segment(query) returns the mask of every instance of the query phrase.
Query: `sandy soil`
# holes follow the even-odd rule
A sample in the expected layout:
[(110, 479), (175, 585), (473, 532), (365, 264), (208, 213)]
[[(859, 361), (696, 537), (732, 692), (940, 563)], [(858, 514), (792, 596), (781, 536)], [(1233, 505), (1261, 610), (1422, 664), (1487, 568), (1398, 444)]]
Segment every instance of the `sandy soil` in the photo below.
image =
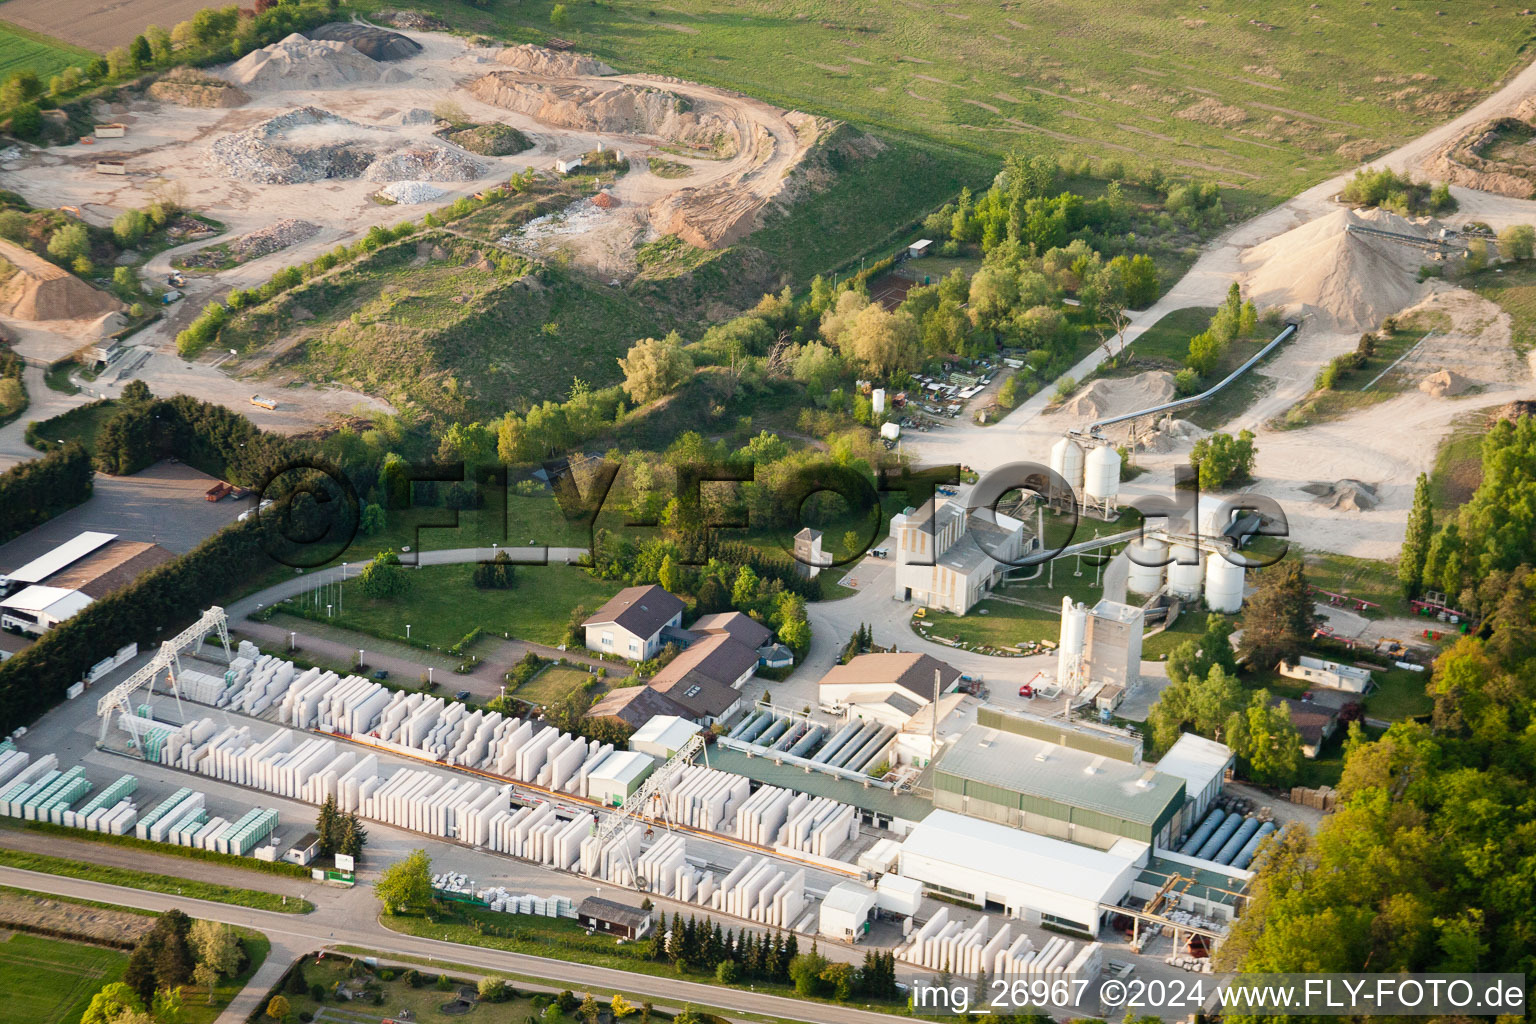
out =
[[(6, 185), (39, 206), (76, 206), (90, 223), (106, 226), (120, 212), (166, 196), (226, 223), (227, 240), (297, 215), (321, 227), (309, 240), (218, 274), (187, 277), (186, 300), (172, 307), (162, 321), (135, 336), (132, 343), (157, 353), (135, 372), (158, 394), (186, 392), (230, 405), (262, 425), (283, 430), (301, 430), (354, 407), (389, 408), (353, 391), (300, 389), (280, 391), (283, 407), (275, 417), (245, 404), (254, 386), (230, 380), (210, 365), (217, 353), (190, 367), (174, 355), (174, 337), (208, 300), (264, 282), (277, 270), (364, 235), (370, 227), (419, 218), (428, 210), (503, 181), (524, 168), (552, 170), (555, 161), (605, 146), (630, 156), (633, 168), (610, 189), (619, 205), (593, 221), (590, 231), (552, 236), (551, 246), (569, 250), (575, 261), (605, 280), (634, 273), (634, 248), (652, 231), (649, 214), (658, 202), (683, 195), (695, 209), (725, 196), (750, 220), (785, 187), (787, 171), (805, 154), (811, 133), (796, 131), (802, 118), (724, 90), (649, 75), (609, 76), (596, 80), (664, 88), (728, 114), (748, 146), (728, 160), (667, 156), (693, 169), (685, 179), (668, 179), (649, 173), (646, 158), (659, 140), (629, 135), (558, 128), (479, 100), (464, 86), (488, 72), (508, 70), (497, 58), (501, 48), (477, 48), (444, 33), (405, 33), (424, 47), (418, 57), (388, 64), (412, 76), (403, 83), (347, 83), (331, 89), (249, 89), (251, 101), (234, 109), (194, 109), (144, 99), (112, 113), (129, 127), (127, 137), (47, 150), (32, 150), (4, 167)], [(393, 134), (403, 145), (432, 139), (433, 124), (401, 125), (399, 115), (414, 108), (432, 110), (447, 101), (473, 121), (506, 123), (522, 130), (536, 145), (508, 158), (476, 156), (486, 173), (474, 181), (436, 183), (447, 194), (421, 206), (382, 206), (371, 200), (379, 182), (335, 179), (299, 184), (252, 184), (212, 171), (207, 150), (212, 141), (307, 104)], [(145, 281), (163, 282), (173, 256), (211, 244), (205, 240), (158, 254), (143, 268)], [(126, 177), (95, 173), (100, 158), (127, 161)], [(103, 381), (105, 393), (114, 394), (124, 381)]]

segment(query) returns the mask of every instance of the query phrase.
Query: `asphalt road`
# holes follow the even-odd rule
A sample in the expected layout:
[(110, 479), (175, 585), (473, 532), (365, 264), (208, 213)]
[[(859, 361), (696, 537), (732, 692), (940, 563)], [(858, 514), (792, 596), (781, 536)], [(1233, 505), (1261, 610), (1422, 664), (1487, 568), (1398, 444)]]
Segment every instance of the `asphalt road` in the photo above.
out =
[(260, 930), (272, 940), (272, 952), (266, 965), (219, 1019), (219, 1023), (242, 1021), (270, 987), (297, 956), (335, 944), (363, 946), (387, 954), (436, 958), (447, 962), (496, 971), (560, 980), (573, 989), (622, 990), (665, 1002), (687, 1001), (719, 1006), (723, 1001), (735, 1009), (817, 1024), (890, 1024), (891, 1015), (755, 992), (745, 992), (676, 978), (652, 976), (529, 955), (492, 950), (399, 934), (384, 927), (373, 914), (373, 897), (370, 889), (352, 889), (345, 910), (306, 916), (280, 914), (9, 868), (0, 867), (0, 884), (57, 895), (161, 912), (177, 908), (191, 916)]

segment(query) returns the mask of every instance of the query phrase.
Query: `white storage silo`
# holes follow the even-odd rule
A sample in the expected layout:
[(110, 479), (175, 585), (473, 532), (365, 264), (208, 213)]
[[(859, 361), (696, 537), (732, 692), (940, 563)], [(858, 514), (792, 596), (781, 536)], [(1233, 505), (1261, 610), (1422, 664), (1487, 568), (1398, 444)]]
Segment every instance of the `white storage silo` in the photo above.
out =
[(1074, 491), (1080, 495), (1083, 491), (1084, 479), (1084, 451), (1073, 438), (1064, 436), (1052, 446), (1049, 461), (1050, 469), (1064, 478)]
[(1167, 567), (1168, 588), (1172, 595), (1186, 601), (1192, 601), (1199, 598), (1201, 589), (1202, 575), (1202, 556), (1198, 549), (1188, 545), (1175, 545), (1171, 552), (1173, 560)]
[(1241, 610), (1244, 588), (1245, 568), (1219, 555), (1210, 555), (1207, 559), (1205, 578), (1205, 596), (1207, 605), (1212, 611), (1231, 614)]
[(1092, 504), (1113, 503), (1118, 495), (1118, 487), (1120, 480), (1121, 458), (1117, 450), (1107, 444), (1092, 448), (1086, 458), (1084, 484), (1085, 502)]
[(872, 390), (871, 397), (872, 411), (876, 416), (885, 413), (886, 403), (886, 391), (882, 388), (877, 388)]
[[(1168, 547), (1164, 541), (1152, 538), (1148, 538), (1128, 544), (1127, 553), (1129, 564), (1127, 583), (1128, 589), (1135, 593), (1147, 595), (1154, 594), (1161, 587)], [(1154, 563), (1149, 565), (1141, 563)]]
[(1058, 655), (1057, 678), (1058, 685), (1067, 686), (1077, 669), (1080, 662), (1085, 643), (1087, 611), (1086, 605), (1076, 603), (1069, 597), (1063, 597)]

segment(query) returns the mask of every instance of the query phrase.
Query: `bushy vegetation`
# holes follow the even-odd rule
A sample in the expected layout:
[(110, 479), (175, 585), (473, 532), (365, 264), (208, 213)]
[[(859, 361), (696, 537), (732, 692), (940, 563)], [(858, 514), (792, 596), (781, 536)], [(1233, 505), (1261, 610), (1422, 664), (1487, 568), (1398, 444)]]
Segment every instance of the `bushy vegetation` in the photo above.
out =
[(90, 456), (81, 445), (72, 443), (49, 452), (41, 458), (21, 463), (0, 474), (0, 544), (83, 502), (91, 496), (93, 473)]
[(1250, 480), (1256, 451), (1253, 432), (1243, 429), (1235, 436), (1219, 432), (1196, 441), (1189, 458), (1190, 465), (1197, 471), (1199, 487), (1203, 490), (1215, 490)]
[(1406, 216), (1437, 215), (1456, 211), (1457, 204), (1445, 183), (1432, 186), (1427, 183), (1414, 181), (1407, 173), (1401, 175), (1388, 168), (1377, 169), (1364, 168), (1357, 171), (1341, 192), (1341, 198), (1347, 202), (1369, 207), (1379, 207)]

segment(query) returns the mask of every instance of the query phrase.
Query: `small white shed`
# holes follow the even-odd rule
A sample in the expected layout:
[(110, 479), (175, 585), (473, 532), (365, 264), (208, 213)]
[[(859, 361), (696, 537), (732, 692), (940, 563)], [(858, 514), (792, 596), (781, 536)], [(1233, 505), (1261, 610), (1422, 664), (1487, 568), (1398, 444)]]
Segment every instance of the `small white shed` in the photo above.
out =
[(818, 931), (824, 937), (842, 941), (856, 942), (866, 934), (875, 915), (877, 900), (875, 890), (858, 883), (844, 880), (830, 889), (821, 904)]
[(923, 257), (929, 254), (932, 246), (932, 240), (926, 239), (921, 239), (908, 246), (908, 257), (914, 259)]

